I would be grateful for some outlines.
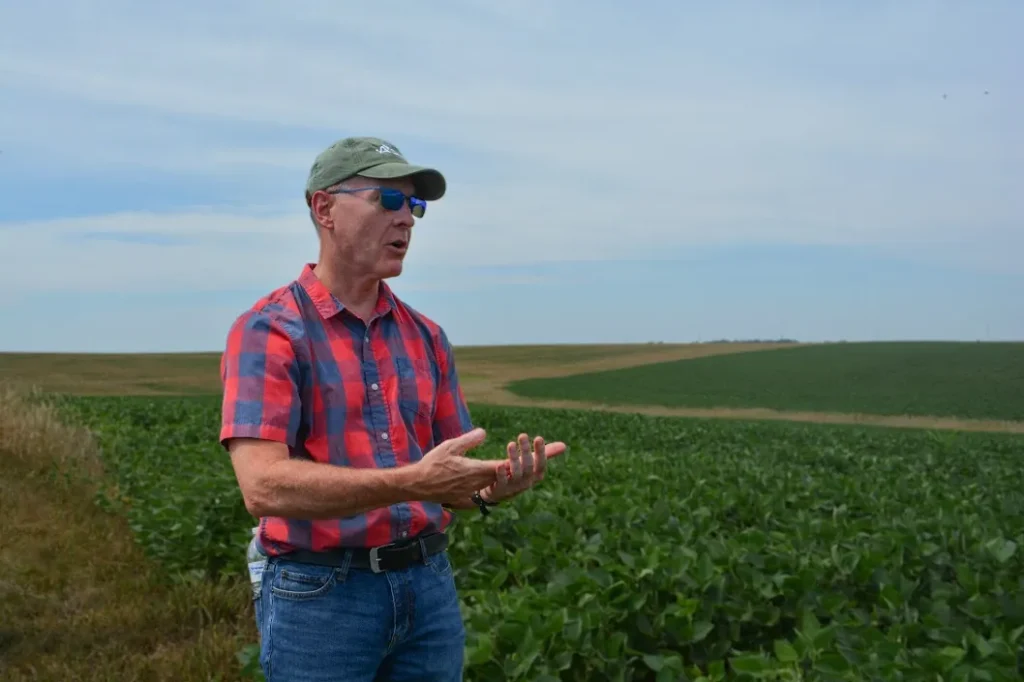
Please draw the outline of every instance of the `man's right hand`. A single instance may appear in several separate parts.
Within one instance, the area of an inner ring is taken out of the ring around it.
[[[433,502],[444,503],[456,499],[468,498],[474,493],[493,484],[497,479],[498,472],[503,470],[506,460],[482,460],[466,457],[466,453],[484,442],[487,433],[481,428],[476,428],[458,437],[444,441],[431,450],[419,461],[408,467],[411,488],[416,494],[416,499]]]

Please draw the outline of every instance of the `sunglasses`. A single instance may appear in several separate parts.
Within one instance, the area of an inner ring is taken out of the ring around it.
[[[399,190],[383,187],[364,187],[353,189],[342,189],[328,190],[332,194],[344,194],[370,190],[378,190],[380,194],[379,199],[381,206],[387,210],[392,211],[400,210],[407,203],[412,214],[417,218],[422,218],[426,209],[426,201],[416,197],[407,195]]]

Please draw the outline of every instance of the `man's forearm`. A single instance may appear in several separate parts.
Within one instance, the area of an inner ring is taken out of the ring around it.
[[[416,499],[415,473],[411,465],[389,469],[357,468],[336,466],[301,460],[289,459],[273,464],[256,486],[251,500],[246,500],[247,508],[256,516],[278,516],[305,520],[342,518],[398,503]]]

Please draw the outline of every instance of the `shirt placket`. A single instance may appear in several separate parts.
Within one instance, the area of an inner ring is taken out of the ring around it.
[[[379,468],[394,468],[397,464],[389,426],[388,409],[383,389],[378,361],[374,349],[373,337],[375,333],[379,333],[380,318],[375,315],[368,323],[364,332],[361,357],[366,394],[368,398],[370,426],[373,433],[374,460]],[[396,540],[408,538],[411,524],[411,514],[407,503],[399,503],[391,507],[391,518],[392,538]]]

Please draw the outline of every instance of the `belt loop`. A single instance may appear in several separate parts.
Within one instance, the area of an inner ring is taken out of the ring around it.
[[[421,559],[426,566],[428,563],[428,554],[426,544],[424,538],[420,536],[417,538],[421,553]]]
[[[350,566],[353,556],[352,550],[346,550],[343,555],[341,566],[336,569],[336,574],[343,583],[347,578]]]

